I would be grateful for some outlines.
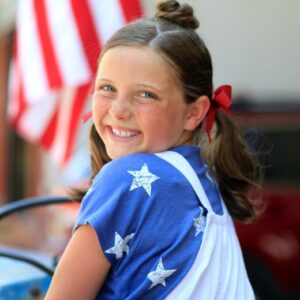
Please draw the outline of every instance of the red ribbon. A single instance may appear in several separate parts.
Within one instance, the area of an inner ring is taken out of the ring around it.
[[[216,113],[218,109],[222,109],[226,111],[230,111],[230,109],[232,102],[231,97],[231,93],[232,89],[230,85],[223,85],[218,88],[215,91],[212,97],[211,101],[211,105],[207,114],[206,123],[205,129],[208,137],[209,143],[211,143],[211,130],[215,121],[216,117]]]

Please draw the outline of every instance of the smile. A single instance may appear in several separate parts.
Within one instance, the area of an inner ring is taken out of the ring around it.
[[[113,135],[117,136],[118,137],[131,137],[135,136],[139,134],[139,131],[133,130],[134,131],[130,130],[121,130],[116,128],[112,128],[112,131]]]

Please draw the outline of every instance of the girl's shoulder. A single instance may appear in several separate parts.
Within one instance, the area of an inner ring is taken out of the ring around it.
[[[156,155],[152,153],[136,153],[132,154],[129,154],[118,158],[111,161],[105,165],[105,168],[113,169],[116,168],[125,168],[129,165],[133,165],[137,164],[141,161],[150,161],[154,159],[155,159]]]
[[[106,185],[110,186],[118,182],[120,183],[126,181],[126,178],[136,174],[138,172],[145,175],[149,168],[153,169],[153,167],[160,168],[160,160],[155,154],[149,153],[136,153],[134,154],[126,155],[106,163],[95,177],[93,181],[93,185]]]
[[[154,153],[135,153],[118,158],[106,164],[97,175],[94,180],[94,186],[101,186],[106,189],[123,189],[123,192],[127,192],[132,190],[132,181],[137,185],[143,185],[144,182],[150,182],[160,186],[160,182],[164,185],[164,189],[168,188],[172,189],[172,185],[182,186],[187,187],[188,182],[180,171],[172,165]],[[128,185],[131,186],[128,191]]]
[[[113,176],[116,178],[133,169],[138,168],[144,165],[145,164],[157,164],[157,158],[154,154],[150,153],[136,153],[134,154],[130,154],[113,160],[105,164],[99,172],[96,177],[102,177]]]

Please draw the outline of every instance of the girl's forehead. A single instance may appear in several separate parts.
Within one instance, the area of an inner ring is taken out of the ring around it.
[[[99,62],[98,73],[98,77],[107,76],[111,74],[125,75],[128,76],[134,76],[138,79],[147,78],[153,78],[153,80],[167,81],[168,82],[178,79],[174,68],[164,56],[156,50],[148,46],[116,46],[107,50],[103,53]]]
[[[121,45],[119,46],[115,46],[106,50],[103,54],[102,52],[101,58],[99,64],[105,59],[109,56],[109,57],[113,56],[115,58],[113,59],[119,58],[123,59],[124,58],[131,59],[129,58],[135,57],[135,59],[140,61],[143,60],[154,60],[152,59],[158,60],[161,62],[165,62],[165,58],[156,50],[146,45],[137,46],[125,45]]]

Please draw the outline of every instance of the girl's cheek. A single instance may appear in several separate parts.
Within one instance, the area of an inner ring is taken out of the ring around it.
[[[96,111],[98,110],[102,110],[108,107],[108,102],[101,97],[100,95],[94,95],[92,101],[92,109]]]

